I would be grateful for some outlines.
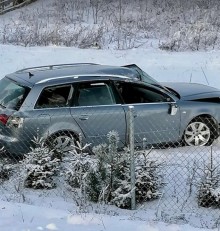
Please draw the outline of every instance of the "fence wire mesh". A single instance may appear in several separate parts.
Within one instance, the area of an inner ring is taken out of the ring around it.
[[[181,221],[189,221],[192,216],[210,216],[213,226],[218,223],[220,202],[220,169],[219,165],[220,151],[220,144],[218,138],[218,125],[212,117],[206,115],[193,119],[190,123],[184,124],[178,111],[174,116],[167,110],[170,104],[166,104],[166,112],[158,108],[158,104],[146,105],[134,105],[132,113],[133,119],[129,120],[129,105],[119,105],[101,105],[68,107],[64,105],[48,107],[31,107],[21,112],[15,116],[7,114],[0,114],[0,138],[2,147],[1,151],[0,182],[1,199],[30,203],[33,193],[39,196],[45,195],[51,198],[60,197],[78,206],[81,210],[86,211],[86,207],[89,203],[102,202],[113,204],[121,208],[131,208],[132,195],[137,203],[136,209],[147,210],[153,210],[157,216],[166,221],[174,219]],[[134,146],[134,160],[130,158],[131,144]],[[131,131],[134,137],[134,143],[130,144],[129,137]],[[131,175],[135,176],[135,188],[132,187]],[[133,169],[130,165],[130,160],[134,165]]]

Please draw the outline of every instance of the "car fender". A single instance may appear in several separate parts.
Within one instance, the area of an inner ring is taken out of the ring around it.
[[[218,130],[218,111],[214,105],[207,105],[203,103],[197,102],[193,102],[195,103],[193,108],[192,108],[186,103],[182,103],[184,104],[180,105],[180,109],[181,113],[180,112],[181,117],[180,136],[182,136],[185,129],[189,123],[197,117],[201,116],[202,117],[208,117],[212,120],[216,127],[216,130]]]
[[[58,122],[60,123],[53,124],[53,125],[49,127],[49,129],[44,132],[43,136],[45,139],[50,136],[57,133],[66,131],[74,134],[78,136],[81,135],[83,139],[84,138],[85,138],[83,133],[82,131],[77,124],[71,123],[72,124],[65,122]]]

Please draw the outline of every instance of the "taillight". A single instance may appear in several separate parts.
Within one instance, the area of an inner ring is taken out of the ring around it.
[[[16,117],[12,115],[0,114],[0,123],[9,127],[15,127],[19,128],[22,127],[23,123],[23,120],[25,119],[16,116]]]
[[[5,124],[9,127],[13,127],[18,128],[22,127],[24,120],[24,119],[18,116],[13,116],[13,115],[9,117],[7,121],[7,124]]]
[[[7,122],[10,116],[9,116],[5,114],[0,114],[0,122],[4,124],[5,126]]]

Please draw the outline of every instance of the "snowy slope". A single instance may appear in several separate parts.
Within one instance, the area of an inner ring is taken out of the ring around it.
[[[220,51],[202,52],[181,52],[175,53],[167,52],[151,48],[147,49],[135,49],[119,51],[113,50],[80,49],[76,48],[58,47],[54,46],[48,47],[24,47],[4,45],[0,45],[0,77],[2,77],[8,73],[27,67],[33,66],[64,63],[85,62],[90,62],[113,65],[123,65],[133,63],[135,63],[145,70],[146,72],[159,81],[169,81],[192,82],[196,82],[206,84],[220,88]]]

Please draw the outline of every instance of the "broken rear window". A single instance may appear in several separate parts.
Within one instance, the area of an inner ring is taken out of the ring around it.
[[[22,86],[15,82],[7,78],[4,78],[0,80],[0,105],[2,108],[6,108],[10,109],[19,110],[19,109],[24,101],[30,90],[28,87]]]

